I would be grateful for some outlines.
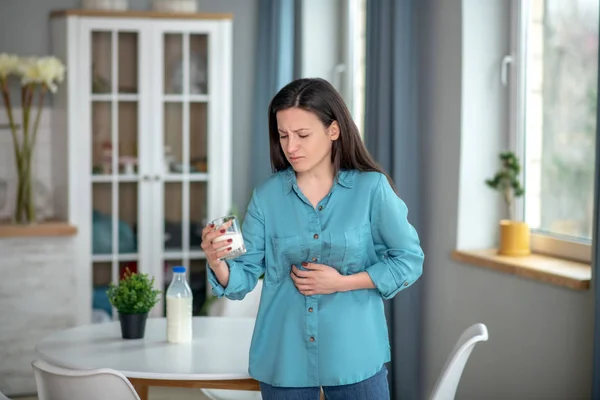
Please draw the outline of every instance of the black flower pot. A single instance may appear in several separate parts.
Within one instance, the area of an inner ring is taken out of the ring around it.
[[[144,337],[145,330],[148,313],[142,314],[119,314],[122,336],[123,339],[139,339]]]

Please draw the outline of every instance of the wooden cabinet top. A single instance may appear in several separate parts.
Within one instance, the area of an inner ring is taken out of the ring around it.
[[[137,10],[115,11],[104,10],[82,9],[51,10],[50,17],[54,18],[72,16],[88,17],[111,18],[139,18],[162,19],[210,19],[214,20],[233,19],[233,14],[227,13],[182,13],[162,12],[146,10]]]

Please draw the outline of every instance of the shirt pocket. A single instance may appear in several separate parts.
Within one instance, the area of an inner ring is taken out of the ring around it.
[[[366,270],[368,259],[369,243],[372,242],[370,224],[361,225],[363,226],[340,232],[334,232],[330,234],[330,246],[329,265],[339,270],[342,275],[354,274]]]
[[[265,283],[276,285],[281,283],[284,279],[289,278],[291,271],[291,265],[298,265],[306,259],[304,247],[300,236],[293,236],[289,237],[272,237],[273,255],[273,260],[274,262],[272,268],[267,268],[265,276]]]

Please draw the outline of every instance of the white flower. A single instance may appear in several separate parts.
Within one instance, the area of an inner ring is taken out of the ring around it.
[[[37,65],[37,59],[32,57],[26,58],[21,58],[19,66],[19,73],[21,77],[23,87],[24,85],[31,83],[41,83],[41,77]]]
[[[20,60],[18,56],[10,54],[4,53],[0,53],[0,79],[4,79],[8,76],[19,72],[19,68]]]
[[[55,83],[61,83],[64,79],[65,67],[60,60],[55,57],[44,57],[40,58],[32,58],[22,59],[22,61],[19,68],[22,76],[22,85],[26,85],[32,83],[45,84],[51,92],[56,92],[57,87]]]

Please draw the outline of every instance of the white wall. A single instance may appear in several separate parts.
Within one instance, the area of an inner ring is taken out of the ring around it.
[[[492,247],[496,244],[498,220],[506,216],[499,213],[502,204],[501,197],[484,184],[484,180],[493,176],[499,165],[498,154],[500,150],[506,150],[508,145],[508,88],[502,86],[500,82],[502,57],[510,52],[510,36],[508,32],[510,18],[508,1],[494,1],[463,0],[462,15],[462,25],[461,118],[459,195],[457,247],[467,249]]]
[[[420,5],[423,38],[421,103],[423,140],[425,212],[424,243],[426,258],[425,273],[425,344],[426,388],[430,389],[460,333],[473,322],[486,322],[490,332],[490,341],[477,346],[466,367],[457,395],[457,399],[586,399],[590,397],[592,370],[591,358],[593,321],[591,292],[578,292],[454,262],[449,257],[456,247],[460,234],[461,244],[486,245],[494,241],[488,236],[492,229],[484,225],[495,219],[485,213],[498,213],[498,208],[490,196],[477,186],[481,176],[491,171],[489,155],[500,151],[505,142],[496,138],[507,126],[496,116],[504,112],[500,88],[494,81],[499,72],[493,60],[500,60],[509,39],[501,37],[500,30],[508,26],[508,1],[454,0],[424,0]],[[470,199],[480,202],[493,201],[487,210],[480,204],[465,208],[461,203]],[[469,208],[480,222],[469,218]],[[476,144],[488,143],[481,150]],[[487,235],[484,239],[477,239],[477,235]]]
[[[73,299],[72,294],[76,292],[75,281],[75,274],[77,267],[75,260],[75,240],[70,237],[64,238],[17,238],[0,240],[0,275],[2,279],[0,286],[0,350],[0,391],[8,395],[35,393],[35,383],[30,363],[35,359],[34,345],[45,336],[58,330],[66,329],[75,325],[78,305]]]

